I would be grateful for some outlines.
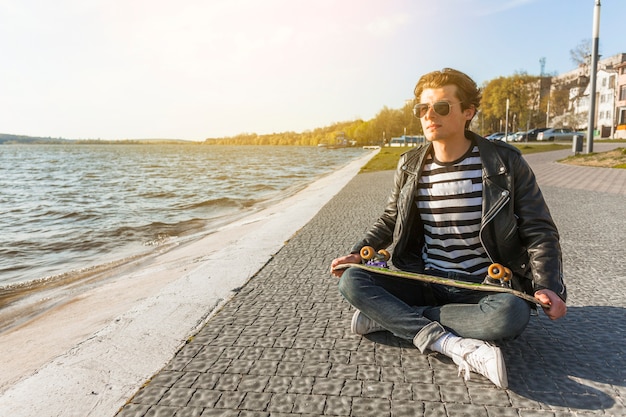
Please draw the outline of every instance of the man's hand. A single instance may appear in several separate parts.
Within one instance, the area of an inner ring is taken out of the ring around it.
[[[538,291],[533,296],[543,303],[550,305],[550,308],[543,308],[544,312],[551,320],[555,320],[560,318],[566,315],[567,309],[565,302],[554,292],[547,289],[543,289]]]
[[[335,270],[335,267],[341,264],[352,263],[361,263],[363,258],[358,254],[352,254],[341,257],[335,259],[331,262],[330,273],[338,278],[342,276],[344,270]]]

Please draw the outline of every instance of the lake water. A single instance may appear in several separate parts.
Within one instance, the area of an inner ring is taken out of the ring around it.
[[[0,296],[3,289],[25,286],[93,268],[136,254],[149,252],[177,239],[203,236],[220,226],[299,190],[321,176],[339,168],[367,152],[360,149],[338,149],[332,150],[304,147],[239,147],[196,145],[125,145],[0,145]]]

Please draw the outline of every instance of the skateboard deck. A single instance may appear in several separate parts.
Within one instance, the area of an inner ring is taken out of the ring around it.
[[[424,282],[449,286],[477,291],[481,291],[512,294],[527,301],[531,302],[545,308],[549,308],[549,305],[543,303],[534,297],[523,292],[504,286],[493,284],[477,283],[473,283],[446,278],[438,277],[430,275],[409,272],[398,270],[393,270],[388,268],[364,264],[349,263],[347,264],[341,264],[335,267],[336,270],[341,270],[351,268],[349,267],[359,268],[367,271],[394,277],[416,280]]]

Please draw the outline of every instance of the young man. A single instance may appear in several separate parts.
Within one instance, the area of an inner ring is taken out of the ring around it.
[[[416,85],[414,113],[420,120],[428,143],[404,154],[399,161],[391,194],[384,212],[348,255],[332,260],[331,272],[340,278],[339,291],[357,309],[352,320],[351,331],[361,335],[386,329],[398,337],[410,340],[422,353],[428,349],[450,356],[469,380],[469,370],[487,376],[497,387],[506,388],[508,384],[505,365],[500,349],[486,341],[501,341],[517,337],[527,325],[533,306],[510,294],[486,293],[387,277],[354,268],[339,272],[334,269],[338,264],[362,262],[359,252],[364,245],[379,250],[394,244],[392,262],[398,269],[481,283],[492,261],[508,266],[513,272],[512,286],[550,305],[544,312],[553,320],[566,315],[566,289],[563,281],[561,253],[558,232],[531,170],[517,149],[499,141],[491,142],[467,130],[480,104],[481,92],[472,79],[462,72],[447,68],[424,75]]]

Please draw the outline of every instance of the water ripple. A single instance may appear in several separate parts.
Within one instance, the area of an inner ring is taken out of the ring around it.
[[[327,150],[299,147],[221,147],[185,145],[1,145],[0,150],[0,236],[0,293],[5,286],[40,280],[44,277],[62,276],[72,271],[89,269],[130,256],[149,247],[157,247],[179,236],[205,232],[219,220],[223,222],[266,201],[277,199],[313,181],[318,177],[342,166],[363,153],[361,149]]]

